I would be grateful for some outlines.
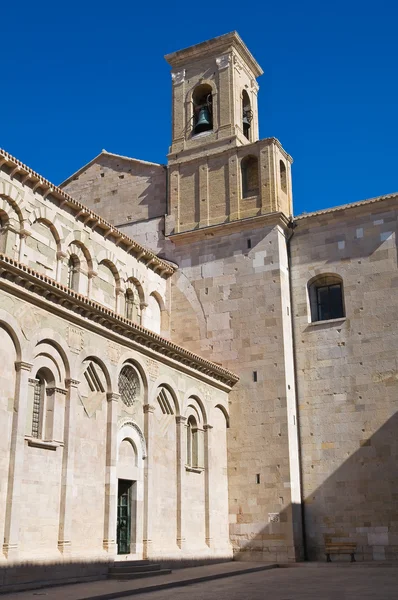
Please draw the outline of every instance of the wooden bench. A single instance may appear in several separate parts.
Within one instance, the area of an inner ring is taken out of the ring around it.
[[[355,559],[356,543],[342,542],[331,543],[325,543],[325,550],[326,558],[327,562],[332,562],[330,555],[333,554],[350,554],[351,558],[351,562],[356,562]]]

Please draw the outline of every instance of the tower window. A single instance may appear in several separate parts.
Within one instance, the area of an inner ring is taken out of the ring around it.
[[[280,179],[281,187],[282,191],[286,193],[287,191],[287,178],[286,167],[285,163],[281,160],[280,161]]]
[[[248,156],[243,158],[241,162],[242,190],[242,197],[244,198],[258,195],[259,190],[258,179],[258,159],[253,156]]]
[[[336,275],[324,275],[316,278],[309,286],[309,296],[311,312],[311,321],[314,322],[341,318],[345,316],[343,297],[343,283],[340,277]]]
[[[213,119],[212,96],[212,89],[210,85],[206,84],[202,84],[195,88],[192,96],[193,112],[193,134],[195,135],[207,131],[211,131],[213,128]]]
[[[250,132],[251,122],[253,118],[253,114],[251,108],[250,99],[248,94],[246,90],[243,90],[242,95],[242,126],[243,132],[246,138],[250,141]]]

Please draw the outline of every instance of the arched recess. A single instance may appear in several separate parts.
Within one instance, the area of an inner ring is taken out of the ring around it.
[[[208,115],[205,115],[202,110],[202,119],[207,116],[209,124],[203,131],[216,131],[218,127],[217,106],[217,88],[212,80],[203,80],[200,84],[196,85],[189,90],[186,95],[186,137],[188,138],[192,135],[196,135],[202,131],[197,131],[197,125],[200,118],[201,107],[208,107]]]
[[[164,327],[164,316],[166,313],[164,304],[163,300],[160,295],[156,292],[152,292],[148,298],[148,305],[145,312],[145,326],[152,331],[156,333],[160,334]]]
[[[252,155],[248,155],[241,159],[241,175],[242,197],[245,198],[255,196],[257,196],[259,191],[259,175],[258,158]]]
[[[145,438],[139,426],[132,419],[123,419],[118,425],[117,444],[116,477],[117,494],[120,501],[118,510],[124,512],[119,516],[124,518],[119,521],[119,525],[116,529],[116,535],[118,550],[118,554],[135,554],[142,555],[144,516],[144,460],[147,456]]]
[[[19,258],[20,237],[20,233],[23,228],[22,214],[18,206],[14,203],[6,196],[0,196],[0,223],[1,227],[0,232],[0,252],[17,259]]]
[[[162,388],[163,388],[167,391],[169,403],[172,405],[172,410],[176,417],[181,415],[181,403],[178,395],[176,382],[170,377],[164,375],[157,378],[153,383],[151,387],[151,394],[149,403],[154,406],[158,399],[158,395]]]
[[[92,295],[95,300],[107,307],[117,312],[118,308],[118,299],[120,291],[120,275],[115,263],[106,258],[105,258],[98,262],[97,274],[93,281],[92,288]]]
[[[37,271],[58,280],[60,270],[57,263],[60,258],[61,242],[60,233],[54,223],[46,217],[39,216],[36,220],[31,219],[30,234],[26,239],[26,245],[35,261],[35,267]]]
[[[228,412],[226,408],[221,404],[217,404],[214,409],[216,411],[222,411],[220,412],[224,415],[226,427],[228,429],[230,426],[230,417]]]
[[[285,193],[287,193],[287,173],[286,164],[281,159],[279,162],[280,178],[280,182],[281,190]]]
[[[70,349],[63,337],[59,333],[54,330],[49,328],[45,328],[38,331],[32,336],[29,342],[29,345],[26,352],[28,361],[32,363],[39,350],[45,345],[53,348],[53,352],[58,354],[63,365],[63,371],[64,369],[66,380],[72,377],[71,372],[73,359],[73,355],[71,354]]]
[[[250,141],[251,137],[250,135],[251,129],[251,123],[253,116],[251,108],[251,104],[249,96],[245,88],[242,92],[242,126],[243,132],[246,138]]]
[[[1,186],[0,189],[0,209],[7,213],[11,221],[19,222],[19,226],[22,230],[24,221],[23,212],[23,205],[21,201],[16,200],[9,195],[1,193]]]
[[[68,266],[67,280],[62,281],[71,288],[84,295],[88,295],[89,285],[89,278],[92,276],[93,266],[91,255],[87,249],[80,241],[74,240],[68,245],[66,253],[67,254],[66,258]],[[72,265],[71,262],[75,262],[74,271],[75,276],[73,282],[71,282],[71,274],[70,269]]]
[[[140,282],[135,277],[131,277],[127,279],[125,286],[124,301],[124,306],[120,309],[125,318],[138,324],[142,324],[142,308],[145,304],[145,297],[144,290]]]
[[[120,373],[125,366],[130,366],[136,371],[139,381],[139,391],[136,400],[136,404],[144,405],[148,403],[149,393],[149,384],[148,377],[146,372],[147,366],[144,360],[140,357],[132,356],[130,352],[125,352],[120,358],[116,367],[115,374],[115,380],[114,389],[118,391]]]
[[[204,426],[208,424],[207,413],[205,406],[200,393],[196,388],[191,388],[184,394],[183,409],[183,414],[186,415],[186,412],[189,406],[193,406],[198,413],[199,413],[201,422],[202,422]]]
[[[84,408],[86,415],[90,418],[94,416],[98,410],[102,410],[106,403],[108,394],[112,392],[111,383],[111,378],[104,359],[100,358],[97,351],[95,354],[87,354],[81,362],[78,379],[80,382],[78,388],[78,395]]]

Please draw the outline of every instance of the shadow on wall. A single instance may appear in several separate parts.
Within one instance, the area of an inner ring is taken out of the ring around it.
[[[352,542],[358,544],[355,556],[357,561],[390,560],[398,560],[398,413],[397,411],[373,436],[358,441],[359,448],[325,480],[322,484],[306,495],[304,503],[304,520],[306,555],[309,560],[325,560],[324,546],[326,542]],[[297,505],[290,505],[279,514],[280,523],[270,523],[251,539],[245,541],[239,533],[239,517],[237,525],[232,525],[231,537],[235,547],[235,560],[284,560],[287,552],[286,538],[281,534],[285,523],[290,520],[292,512],[300,519],[301,507]],[[318,473],[324,465],[325,470],[331,466],[330,454],[334,445],[330,442],[330,448],[323,450],[321,458],[318,462]],[[350,560],[349,555],[343,555],[333,560]],[[245,515],[239,515],[241,523],[245,523]],[[312,471],[315,465],[308,464],[308,471]],[[291,552],[288,560],[295,560]],[[308,478],[308,474],[304,473],[304,481]],[[270,519],[279,518],[269,514]]]

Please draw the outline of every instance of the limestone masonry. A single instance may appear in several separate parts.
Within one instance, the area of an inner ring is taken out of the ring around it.
[[[396,232],[398,197],[394,194],[293,218],[290,157],[275,138],[258,140],[257,79],[263,72],[235,31],[165,57],[172,69],[172,138],[167,167],[103,151],[58,188],[2,150],[0,154],[0,391],[0,525],[4,542],[0,564],[6,574],[3,583],[12,586],[15,567],[27,561],[34,565],[56,563],[53,578],[63,571],[58,565],[74,565],[74,575],[103,574],[110,561],[147,558],[175,562],[231,559],[273,561],[324,560],[326,544],[354,542],[356,560],[386,560],[398,558],[397,398],[398,386],[398,282]]]

